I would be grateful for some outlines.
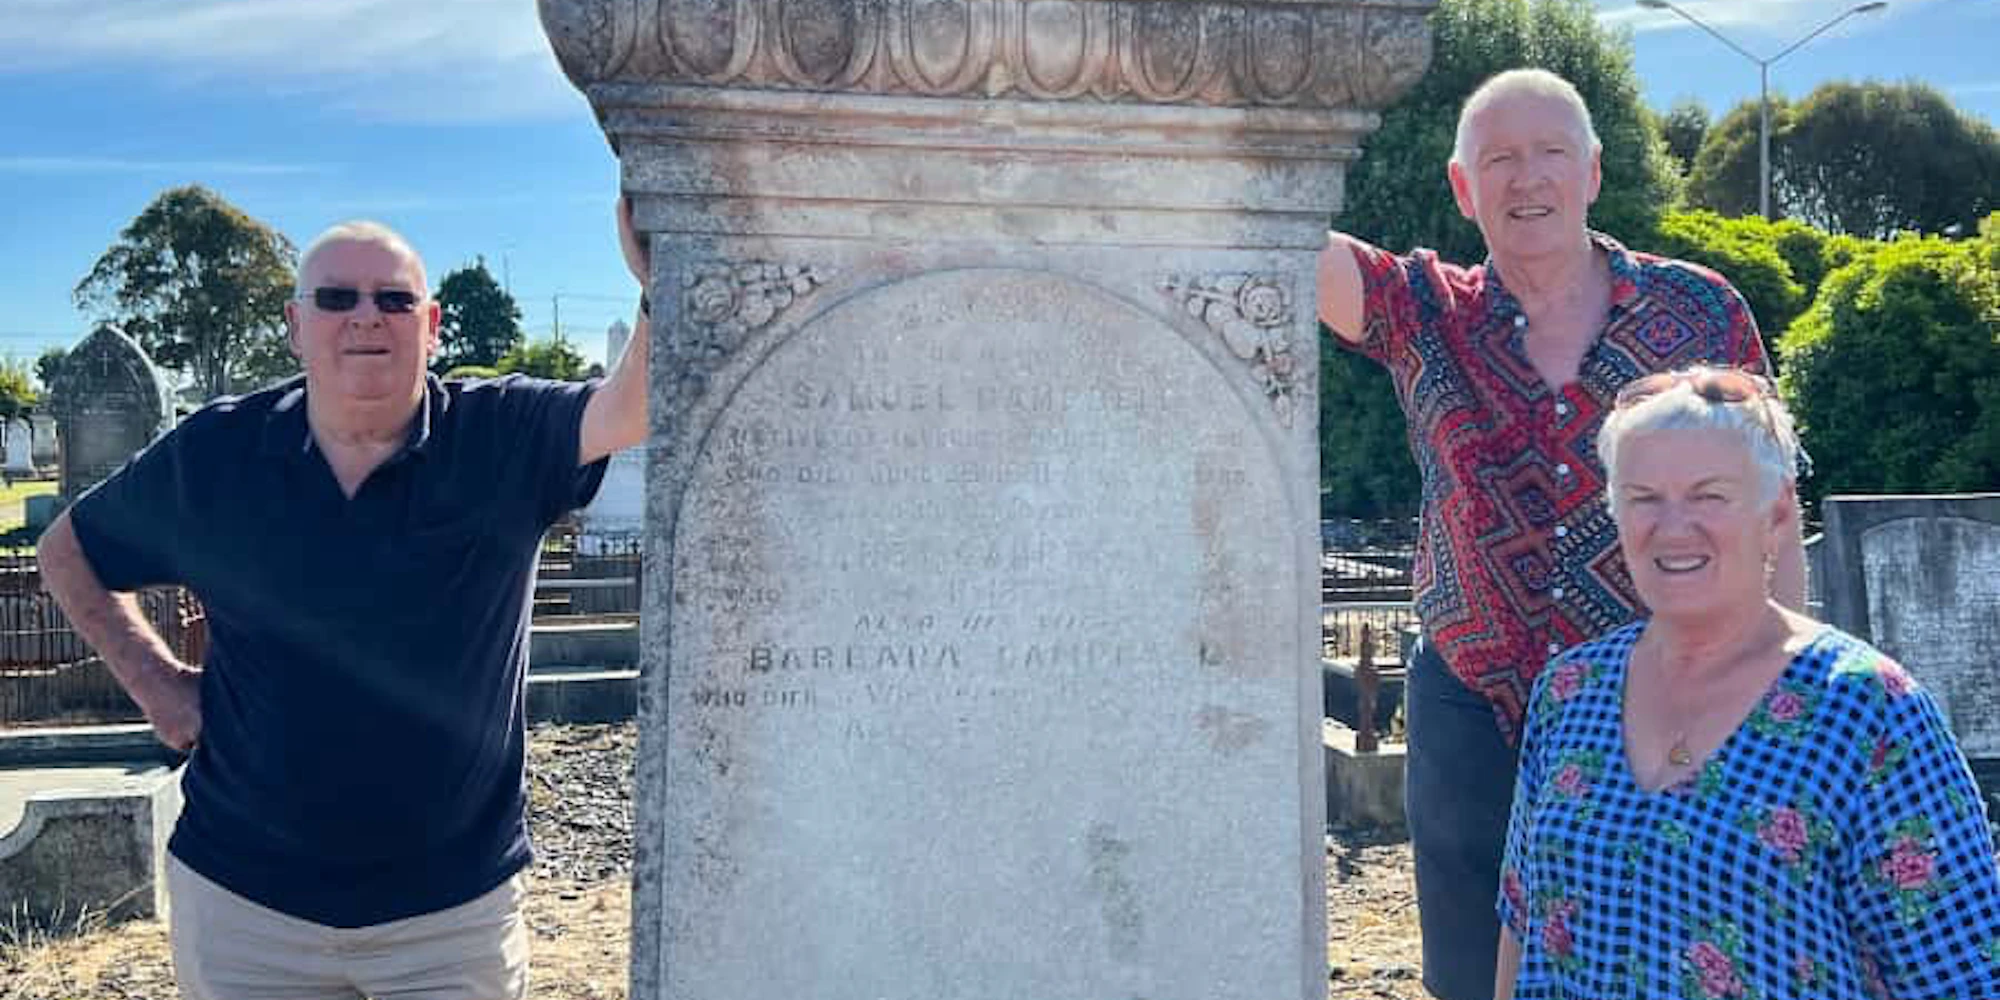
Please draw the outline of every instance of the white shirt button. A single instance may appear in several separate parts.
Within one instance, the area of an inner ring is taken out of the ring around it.
[[[1565,595],[1565,588],[1558,586],[1551,589],[1551,596],[1555,599],[1562,599]]]
[[[1513,325],[1517,328],[1525,328],[1528,324],[1527,317],[1523,314],[1517,314],[1513,319]]]
[[[1566,526],[1559,525],[1554,528],[1554,535],[1558,538],[1565,538],[1569,532]]]
[[[1548,653],[1552,655],[1562,652],[1562,646],[1558,643],[1551,642],[1547,646]]]
[[[1554,472],[1560,477],[1566,477],[1570,475],[1570,467],[1565,463],[1559,463],[1554,468]]]
[[[1565,402],[1557,402],[1554,407],[1555,413],[1559,416],[1566,416],[1569,412],[1569,408]]]

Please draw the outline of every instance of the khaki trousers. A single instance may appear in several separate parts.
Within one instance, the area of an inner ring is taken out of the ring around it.
[[[528,935],[522,914],[523,878],[519,874],[481,897],[441,911],[354,929],[330,927],[281,914],[220,887],[169,856],[167,866],[171,952],[182,1000],[518,1000],[527,996]]]

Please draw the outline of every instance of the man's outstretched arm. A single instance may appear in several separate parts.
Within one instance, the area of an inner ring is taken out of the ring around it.
[[[633,329],[621,358],[585,406],[580,434],[579,465],[587,465],[612,453],[645,441],[648,430],[647,418],[650,317],[642,310],[635,318]],[[618,210],[619,235],[624,259],[643,290],[650,282],[650,253],[632,227],[630,201],[621,197]]]
[[[1317,273],[1319,319],[1343,340],[1349,343],[1359,343],[1363,337],[1364,303],[1365,292],[1361,270],[1355,256],[1356,239],[1339,232],[1329,232],[1327,244],[1319,256]]]

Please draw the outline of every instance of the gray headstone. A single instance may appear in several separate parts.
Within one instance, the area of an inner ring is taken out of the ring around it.
[[[26,474],[34,471],[34,425],[30,420],[6,420],[0,431],[0,450],[4,450],[4,470],[11,474]]]
[[[1904,665],[1936,697],[1963,751],[1974,759],[2000,760],[2000,673],[1996,673],[1994,651],[2000,648],[2000,494],[1912,497],[1834,497],[1826,503],[1826,577],[1822,582],[1829,621],[1868,639]]]
[[[1317,568],[1314,261],[1360,138],[1427,60],[1426,4],[1108,2],[670,3],[642,25],[636,5],[544,0],[541,13],[565,70],[591,100],[620,157],[638,228],[653,241],[653,369],[632,972],[634,1000],[763,996],[1207,1000],[1323,997],[1326,979]]]
[[[56,419],[61,471],[59,495],[66,504],[113,472],[171,425],[172,407],[159,374],[141,348],[117,328],[107,325],[99,327],[68,352],[50,387],[50,408]]]

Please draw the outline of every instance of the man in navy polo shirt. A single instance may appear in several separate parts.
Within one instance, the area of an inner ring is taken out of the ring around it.
[[[523,685],[534,571],[544,529],[595,493],[609,454],[644,438],[648,325],[643,313],[623,361],[601,385],[510,378],[449,384],[428,375],[441,319],[418,256],[398,234],[369,222],[333,227],[307,248],[285,320],[304,377],[199,410],[74,504],[41,538],[39,560],[48,587],[169,745],[193,751],[183,781],[185,806],[169,845],[170,922],[176,973],[184,1000],[381,997],[476,1000],[525,996],[526,946],[519,873],[530,857],[525,823]],[[137,612],[130,590],[179,583],[197,592],[207,610],[211,645],[200,669],[179,661]],[[626,262],[644,282],[646,257],[620,210]]]

